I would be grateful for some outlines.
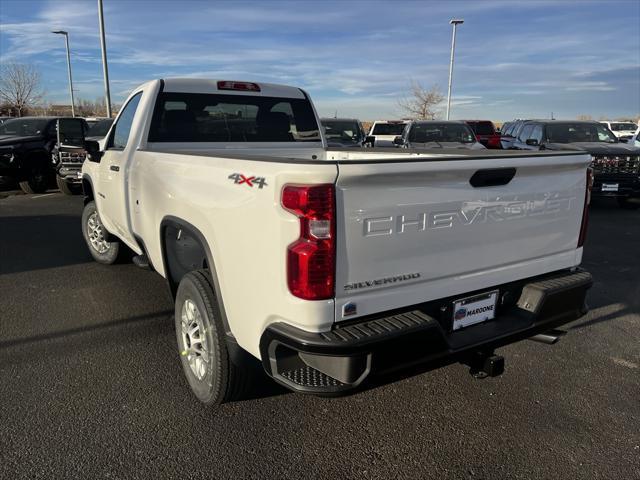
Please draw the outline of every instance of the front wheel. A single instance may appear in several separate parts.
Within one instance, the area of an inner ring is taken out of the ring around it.
[[[28,177],[24,180],[19,182],[19,185],[22,191],[27,194],[43,193],[47,190],[49,178],[48,173],[44,167],[35,167],[28,173]]]
[[[186,274],[179,283],[175,303],[175,322],[177,341],[183,370],[192,391],[199,400],[206,404],[220,404],[243,395],[247,383],[247,366],[237,365],[231,360],[225,337],[226,333],[222,321],[220,308],[207,270],[197,270]]]
[[[94,201],[91,201],[84,206],[82,218],[82,230],[85,241],[93,258],[99,263],[111,265],[117,261],[120,248],[120,242],[109,237],[109,235],[102,222],[99,215]]]
[[[631,198],[627,197],[618,197],[618,203],[621,208],[631,210],[635,210],[639,208],[640,208],[640,199],[638,199],[634,203]]]

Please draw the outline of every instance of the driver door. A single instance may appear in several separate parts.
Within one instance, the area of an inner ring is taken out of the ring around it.
[[[140,100],[142,96],[142,91],[132,97],[122,109],[112,129],[99,165],[99,182],[96,198],[99,215],[107,230],[115,234],[126,242],[133,243],[134,241],[129,227],[126,196],[126,167],[135,152],[135,146],[132,140],[132,128]]]

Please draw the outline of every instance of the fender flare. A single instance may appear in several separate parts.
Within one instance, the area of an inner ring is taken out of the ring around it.
[[[211,249],[205,237],[199,229],[185,220],[171,215],[167,215],[161,220],[159,230],[161,250],[162,266],[171,293],[174,299],[175,297],[180,279],[175,279],[170,270],[170,260],[168,254],[165,235],[168,228],[172,227],[182,231],[182,235],[189,235],[194,239],[203,250],[206,263],[206,267],[209,270],[215,294],[218,302],[223,324],[227,338],[233,339],[233,335],[228,320],[221,291],[215,264]],[[201,268],[205,267],[203,264]]]
[[[95,199],[95,191],[91,177],[87,174],[83,174],[82,179],[82,187],[84,199],[84,205]],[[88,193],[85,188],[85,182],[89,184],[91,193],[91,195],[88,195]]]

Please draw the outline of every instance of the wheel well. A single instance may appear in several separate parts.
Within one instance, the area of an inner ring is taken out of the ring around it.
[[[194,270],[207,269],[209,274],[222,316],[222,321],[228,338],[233,338],[227,317],[216,269],[210,248],[204,236],[196,227],[181,219],[171,216],[166,216],[160,224],[160,234],[162,254],[165,274],[171,294],[175,300],[179,283],[186,274]],[[238,347],[235,343],[228,348]]]
[[[161,235],[166,275],[172,293],[175,295],[178,286],[183,276],[192,271],[210,267],[207,257],[207,250],[200,240],[199,235],[187,227],[171,222],[167,222],[162,226]]]
[[[49,157],[45,150],[35,150],[18,157],[19,179],[24,180],[28,179],[32,170],[36,167],[41,168],[49,173],[55,170],[50,166]]]
[[[94,200],[94,194],[91,183],[87,178],[83,178],[82,182],[82,186],[84,197],[84,202],[85,206],[89,202]]]

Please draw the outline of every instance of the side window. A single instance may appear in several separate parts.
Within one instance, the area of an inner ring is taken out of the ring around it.
[[[141,92],[132,97],[131,99],[124,108],[113,130],[113,134],[109,143],[109,148],[118,149],[120,150],[125,148],[129,137],[134,117],[143,92]]]
[[[533,139],[537,140],[538,143],[542,143],[542,125],[535,125],[532,131],[529,135],[529,139]]]
[[[522,129],[519,135],[518,136],[518,140],[522,141],[522,142],[526,141],[526,139],[530,138],[529,136],[533,129],[533,125],[527,125],[522,128]]]

